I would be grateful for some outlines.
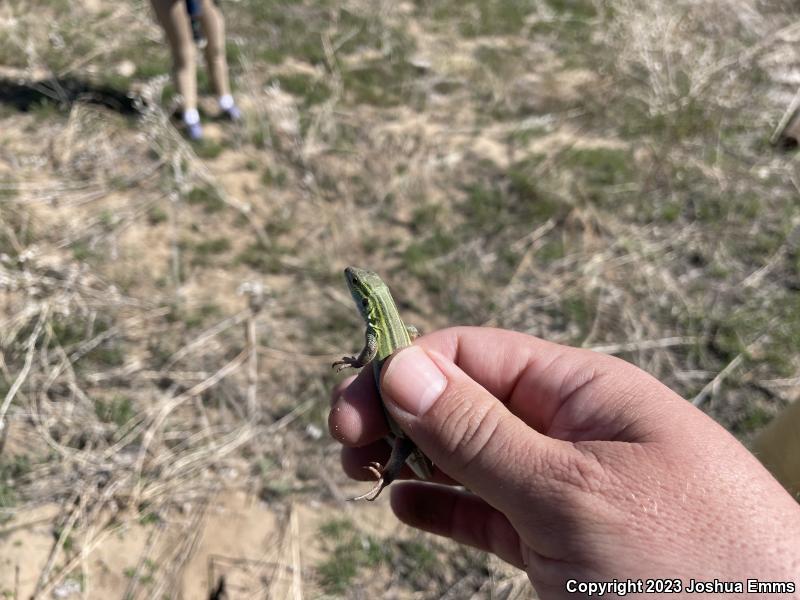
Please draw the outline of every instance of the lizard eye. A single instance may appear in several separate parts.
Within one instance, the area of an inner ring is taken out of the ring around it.
[[[361,303],[364,308],[367,308],[369,304],[369,302],[367,298],[362,298]]]

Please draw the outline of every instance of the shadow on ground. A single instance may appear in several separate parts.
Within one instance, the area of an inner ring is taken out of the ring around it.
[[[13,107],[20,111],[27,112],[46,103],[61,106],[66,106],[78,101],[105,106],[117,112],[127,115],[137,113],[133,95],[127,90],[121,90],[105,85],[98,85],[79,78],[69,77],[44,79],[32,81],[0,77],[0,104],[5,104]]]

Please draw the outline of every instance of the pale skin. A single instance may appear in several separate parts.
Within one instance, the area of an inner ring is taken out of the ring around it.
[[[800,589],[800,506],[740,443],[714,421],[645,372],[621,360],[511,332],[485,328],[452,328],[425,335],[389,359],[382,370],[381,387],[387,410],[436,466],[433,483],[405,482],[391,485],[391,505],[398,518],[411,525],[490,552],[525,571],[542,599],[582,597],[565,591],[565,582],[655,577],[731,581],[747,580],[792,581]],[[385,460],[389,449],[381,440],[388,430],[375,393],[372,371],[367,369],[335,389],[329,423],[332,435],[343,444],[342,460],[345,471],[354,479],[369,480],[368,462]],[[800,598],[797,592],[770,598]],[[765,595],[743,594],[736,597],[761,598]],[[671,598],[696,596],[670,593]]]

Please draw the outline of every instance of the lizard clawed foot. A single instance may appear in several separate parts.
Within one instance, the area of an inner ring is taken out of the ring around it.
[[[377,478],[377,481],[371,490],[364,494],[352,499],[353,501],[364,500],[372,501],[377,498],[383,489],[394,481],[399,475],[407,459],[416,447],[412,441],[406,437],[395,437],[392,441],[392,450],[389,458],[385,465],[375,462],[370,463],[366,468]]]
[[[383,489],[389,482],[384,483],[384,476],[383,471],[386,469],[379,463],[373,462],[363,468],[368,470],[375,476],[377,480],[374,486],[366,493],[351,499],[351,501],[358,501],[362,500],[373,501],[378,497]]]
[[[356,357],[343,357],[341,360],[337,361],[332,364],[332,368],[336,369],[337,373],[349,367],[355,367],[357,368],[361,366],[358,361]]]

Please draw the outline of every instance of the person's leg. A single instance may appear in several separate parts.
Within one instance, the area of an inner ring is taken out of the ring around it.
[[[227,116],[233,119],[237,119],[241,116],[231,96],[227,61],[225,53],[225,40],[224,19],[221,12],[212,0],[200,0],[202,10],[201,19],[207,40],[205,51],[205,56],[213,91],[217,95],[220,107]]]
[[[197,82],[196,77],[195,54],[185,0],[151,0],[155,13],[165,32],[172,56],[173,62],[173,75],[176,89],[181,98],[183,119],[189,129],[190,137],[197,138],[202,136],[197,108]]]

